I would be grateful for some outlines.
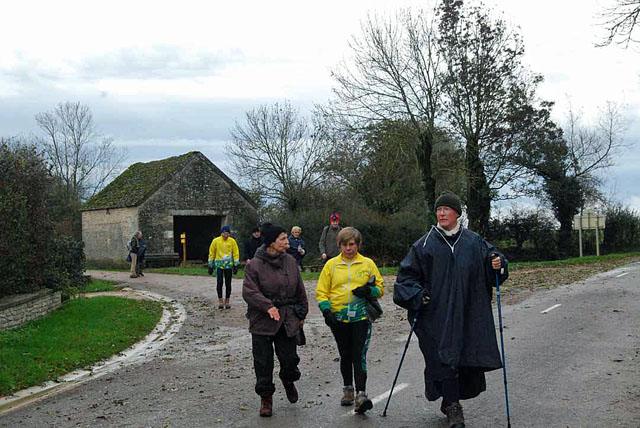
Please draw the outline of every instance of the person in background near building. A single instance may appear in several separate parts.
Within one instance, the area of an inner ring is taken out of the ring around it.
[[[132,237],[128,245],[130,262],[130,278],[138,278],[138,254],[140,247],[140,239],[142,239],[142,231],[136,231]]]
[[[294,257],[297,263],[300,270],[302,270],[302,260],[306,253],[304,240],[301,238],[301,234],[302,230],[299,226],[293,226],[291,230],[291,234],[288,238],[289,242],[289,247],[287,251],[290,254]]]
[[[266,222],[262,228],[264,243],[256,252],[255,256],[247,266],[243,286],[243,297],[248,305],[249,330],[252,335],[252,350],[256,380],[255,391],[261,398],[260,416],[267,417],[272,415],[273,397],[275,386],[273,382],[274,358],[274,347],[280,366],[279,376],[283,384],[288,401],[294,403],[298,401],[298,392],[294,384],[301,376],[298,366],[300,360],[297,354],[297,344],[296,337],[308,312],[308,302],[303,282],[295,260],[286,253],[289,244],[286,232],[283,228]]]
[[[246,265],[253,258],[256,251],[263,243],[263,239],[261,235],[260,227],[256,227],[252,230],[250,238],[245,241],[243,250],[244,250],[243,254],[244,258],[243,259]]]
[[[475,233],[463,227],[458,220],[463,210],[459,196],[452,193],[444,193],[436,199],[435,208],[438,225],[431,227],[430,231],[413,244],[405,258],[401,262],[394,290],[394,303],[408,310],[408,319],[410,323],[417,319],[414,329],[425,360],[425,395],[430,402],[442,397],[441,410],[447,417],[449,427],[465,427],[460,400],[474,398],[486,389],[485,372],[501,368],[502,364],[497,342],[491,304],[492,288],[496,284],[496,274],[501,283],[508,278],[507,260],[489,243]]]
[[[366,356],[371,335],[372,326],[366,309],[368,297],[380,298],[384,291],[382,276],[374,262],[369,258],[362,256],[359,252],[362,242],[362,236],[358,230],[352,227],[346,227],[339,232],[337,238],[341,251],[339,255],[327,261],[319,277],[316,290],[316,297],[321,311],[334,336],[340,357],[340,369],[344,384],[341,405],[348,406],[355,403],[355,412],[363,413],[372,408],[373,404],[366,394],[367,371]],[[367,284],[375,276],[375,285]]]
[[[221,235],[213,239],[210,246],[208,259],[209,267],[214,269],[216,273],[217,287],[217,292],[219,300],[218,309],[230,309],[231,282],[233,273],[239,264],[239,250],[235,239],[230,236],[230,226],[226,225],[221,228]],[[226,288],[224,301],[222,292],[223,284],[223,280]]]
[[[329,216],[330,224],[324,227],[319,242],[319,249],[322,261],[325,262],[339,254],[339,249],[337,243],[337,236],[342,228],[340,225],[340,215],[338,212],[334,212]]]

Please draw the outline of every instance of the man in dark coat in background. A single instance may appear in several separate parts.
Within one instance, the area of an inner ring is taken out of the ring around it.
[[[425,395],[430,402],[442,397],[441,411],[446,415],[450,427],[464,427],[464,418],[459,400],[474,398],[486,389],[485,372],[501,368],[502,364],[497,343],[491,305],[492,292],[497,272],[502,283],[508,276],[506,259],[490,244],[477,234],[463,227],[458,220],[462,211],[460,198],[452,193],[445,193],[436,200],[435,207],[438,225],[431,228],[429,232],[414,243],[401,263],[394,290],[394,303],[409,310],[408,318],[411,323],[416,318],[415,332],[425,359]]]
[[[249,262],[249,260],[253,258],[255,254],[257,249],[263,244],[263,238],[259,227],[256,227],[252,230],[250,238],[245,241],[243,255],[245,264]]]

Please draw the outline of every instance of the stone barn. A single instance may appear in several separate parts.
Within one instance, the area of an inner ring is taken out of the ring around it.
[[[257,217],[256,205],[246,193],[200,152],[190,152],[183,155],[151,162],[134,164],[87,202],[82,211],[82,236],[87,260],[97,262],[123,262],[127,255],[126,246],[135,231],[141,230],[147,243],[147,261],[177,261],[182,259],[183,253],[180,237],[181,232],[187,235],[187,260],[207,260],[210,240],[218,234],[222,225]]]

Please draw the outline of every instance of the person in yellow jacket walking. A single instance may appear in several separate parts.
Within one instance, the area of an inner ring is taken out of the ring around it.
[[[316,288],[316,298],[322,313],[335,338],[340,358],[340,369],[344,383],[341,405],[346,406],[354,404],[356,413],[363,413],[372,408],[373,404],[366,394],[367,371],[366,356],[371,335],[372,325],[366,311],[367,297],[379,298],[384,294],[383,280],[378,268],[371,259],[360,254],[359,249],[362,243],[362,234],[354,227],[346,227],[337,234],[337,242],[340,248],[340,254],[328,260],[321,273]],[[371,278],[375,278],[374,284],[368,283]],[[355,392],[353,385],[355,379]]]
[[[233,273],[239,264],[239,249],[236,240],[230,236],[230,226],[226,225],[221,228],[221,235],[213,239],[210,245],[208,260],[210,272],[215,270],[217,282],[217,292],[219,300],[218,309],[230,309],[231,281]],[[222,287],[223,289],[223,280],[225,285],[225,298],[223,301]]]

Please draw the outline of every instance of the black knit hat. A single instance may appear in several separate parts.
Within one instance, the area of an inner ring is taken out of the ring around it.
[[[286,233],[285,229],[277,225],[273,225],[272,223],[263,223],[261,226],[261,232],[265,246],[267,247],[276,240],[281,233]]]
[[[438,197],[435,203],[434,210],[441,206],[445,206],[449,207],[453,209],[460,215],[462,214],[462,206],[460,198],[455,194],[451,192],[445,192]]]

